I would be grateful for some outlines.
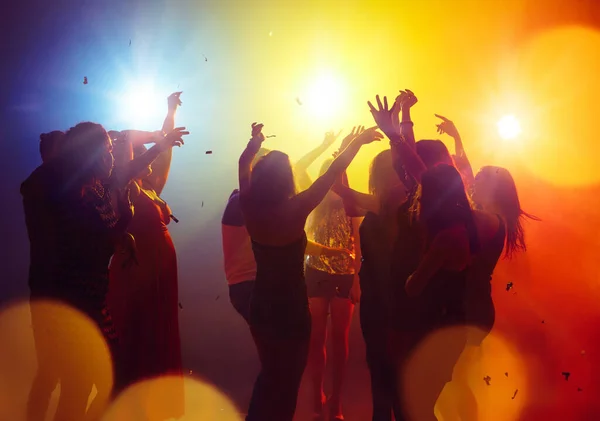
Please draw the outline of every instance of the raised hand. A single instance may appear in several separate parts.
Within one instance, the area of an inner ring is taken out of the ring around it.
[[[175,146],[181,147],[184,144],[183,137],[184,136],[189,134],[185,127],[178,127],[173,130],[167,134],[161,139],[156,142],[156,144],[160,149],[161,151],[165,151]]]
[[[170,111],[175,111],[178,107],[182,105],[182,101],[180,99],[180,95],[182,94],[182,90],[178,92],[172,93],[167,99],[168,103],[168,107]]]
[[[364,126],[354,126],[349,134],[343,139],[338,152],[339,154],[339,151],[343,151],[349,144],[365,130]]]
[[[371,143],[375,141],[379,141],[385,137],[381,133],[377,131],[377,126],[375,126],[365,130],[359,135],[358,135],[354,141],[358,142],[363,145]]]
[[[437,126],[437,132],[440,134],[447,134],[454,138],[459,137],[458,131],[456,127],[452,121],[445,117],[437,114],[435,114],[436,117],[441,119],[443,121],[435,126]]]
[[[342,130],[340,130],[337,134],[332,131],[330,131],[326,133],[322,144],[323,144],[324,147],[328,147],[335,143],[335,142],[342,132]]]
[[[394,126],[394,122],[393,115],[398,113],[400,105],[400,102],[395,102],[391,109],[388,106],[387,97],[383,97],[383,105],[378,94],[376,97],[378,108],[375,108],[372,103],[368,101],[369,108],[377,125],[388,137],[399,134],[398,128]]]
[[[262,143],[265,139],[265,137],[262,131],[263,126],[264,128],[264,124],[255,122],[251,124],[252,132],[251,140],[258,141],[256,142]]]
[[[410,108],[415,105],[418,101],[417,97],[415,95],[411,90],[406,89],[404,90],[400,90],[400,95],[397,96],[396,101],[397,102],[399,103],[401,108],[403,109],[406,107]]]

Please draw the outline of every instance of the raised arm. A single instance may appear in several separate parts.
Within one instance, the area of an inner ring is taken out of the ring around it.
[[[352,208],[353,207],[358,208],[375,213],[378,213],[379,209],[379,204],[377,199],[372,195],[356,191],[345,185],[337,181],[332,187],[332,191],[341,197],[345,205]]]
[[[464,148],[461,137],[455,125],[452,121],[441,115],[436,114],[434,115],[443,121],[437,125],[437,130],[439,134],[447,134],[454,139],[455,149],[454,161],[462,176],[467,188],[473,185],[474,181],[474,174],[471,165]]]
[[[291,209],[297,215],[302,218],[306,218],[315,207],[321,202],[336,180],[349,165],[352,161],[362,146],[376,140],[380,140],[384,136],[376,130],[376,126],[366,130],[348,145],[334,160],[326,172],[321,176],[306,190],[298,194],[290,201]]]
[[[111,185],[115,188],[121,188],[125,186],[132,180],[136,178],[140,173],[157,159],[159,155],[169,149],[171,149],[175,146],[180,146],[184,143],[182,137],[189,134],[184,127],[180,127],[173,130],[168,134],[164,136],[161,140],[157,141],[155,145],[143,154],[125,164],[122,169],[111,178]]]
[[[253,160],[261,147],[262,143],[266,138],[262,132],[263,124],[252,123],[252,136],[245,149],[242,153],[239,159],[239,181],[240,199],[243,201],[249,192],[250,188],[251,166]]]
[[[152,164],[152,173],[143,180],[144,184],[148,184],[159,196],[162,193],[167,181],[170,169],[172,157],[172,148],[169,149],[161,153]],[[162,133],[168,133],[174,129],[175,125],[175,118],[178,107],[182,104],[180,98],[181,92],[175,92],[168,97],[168,111],[162,126]]]
[[[311,185],[312,181],[308,173],[308,167],[334,143],[341,133],[341,131],[337,133],[331,132],[327,132],[321,144],[306,154],[294,165],[294,172],[298,186],[301,191],[306,189]]]
[[[399,132],[404,138],[408,146],[414,149],[415,145],[414,125],[411,119],[411,108],[419,101],[412,91],[407,89],[405,90],[400,90],[400,95],[395,99],[400,105],[402,118],[399,124]]]
[[[376,123],[386,134],[390,140],[393,157],[399,159],[401,167],[420,184],[421,176],[426,169],[426,167],[416,152],[416,148],[412,147],[403,137],[394,126],[393,119],[393,115],[396,113],[400,103],[396,101],[390,110],[388,106],[387,97],[384,97],[383,104],[380,98],[378,94],[376,97],[377,105],[377,109],[369,100],[368,104],[371,112]],[[398,171],[400,167],[397,162],[393,165]]]

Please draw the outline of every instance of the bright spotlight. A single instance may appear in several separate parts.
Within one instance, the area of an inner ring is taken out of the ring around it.
[[[121,115],[123,122],[127,125],[125,129],[155,130],[161,126],[167,109],[166,98],[158,94],[153,84],[147,81],[132,83],[125,92],[121,101]]]
[[[313,83],[309,88],[304,100],[305,106],[309,109],[311,113],[318,117],[326,118],[330,118],[335,115],[339,114],[345,103],[345,97],[346,93],[342,81],[331,74],[321,74]]]
[[[506,115],[499,120],[497,124],[499,134],[502,139],[508,140],[515,139],[521,132],[521,127],[519,122],[514,115]]]

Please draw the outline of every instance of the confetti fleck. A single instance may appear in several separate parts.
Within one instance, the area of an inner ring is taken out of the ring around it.
[[[303,104],[299,97],[296,97],[296,101],[298,104],[299,105],[303,105]]]
[[[201,207],[205,206],[204,205],[204,201],[201,202]]]
[[[507,378],[508,376],[508,372],[506,372],[504,373]]]
[[[177,219],[174,215],[170,214],[169,216],[175,223],[179,223],[178,217]]]
[[[516,389],[512,397],[513,401],[516,397],[518,392],[518,389]]]
[[[584,350],[582,350],[581,353],[582,356],[586,355],[586,351]]]
[[[545,320],[542,320],[541,323],[544,324],[545,324]]]
[[[193,373],[193,371],[191,370],[189,370],[189,375],[192,375]]]
[[[568,381],[569,377],[572,374],[569,372],[562,372],[561,374],[564,376],[566,381]]]
[[[273,34],[273,31],[270,31],[269,34],[270,38]]]
[[[509,291],[513,288],[513,282],[508,282],[506,288],[507,293]]]
[[[215,300],[216,301],[218,301],[220,297],[220,295],[218,295]]]
[[[181,303],[180,304],[180,301],[178,305],[180,309],[183,309],[183,307]]]
[[[582,392],[583,390],[583,389],[578,387],[577,390],[578,392]]]
[[[491,377],[489,376],[484,377],[483,379],[486,383],[487,386],[490,386],[491,384]]]
[[[129,43],[129,45],[130,47],[132,42],[130,38]]]
[[[83,84],[86,85],[88,84],[88,78],[84,76]]]
[[[273,138],[277,136],[275,135],[269,135],[264,138]]]
[[[205,59],[205,62],[209,61],[208,60],[208,58],[203,54],[202,54]]]
[[[210,150],[208,151],[206,151],[205,154],[211,154],[214,152]]]

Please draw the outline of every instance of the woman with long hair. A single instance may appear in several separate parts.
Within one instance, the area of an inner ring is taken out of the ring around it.
[[[169,406],[162,405],[165,414],[151,414],[152,419],[180,418],[184,412],[184,398],[179,321],[178,276],[176,251],[168,229],[172,213],[170,207],[160,196],[168,179],[172,155],[172,148],[162,153],[147,167],[137,174],[127,186],[134,209],[134,215],[127,229],[136,239],[136,264],[129,264],[123,254],[117,253],[111,262],[110,273],[109,305],[123,344],[124,359],[127,363],[126,382],[130,384],[154,377],[163,376],[182,377],[179,385],[170,389],[168,399],[161,397]],[[132,158],[133,160],[147,151],[141,141],[147,141],[141,136],[124,136],[121,140],[122,144],[115,148],[116,172]],[[162,132],[169,132],[174,129],[177,109],[181,105],[180,92],[175,92],[167,98],[168,111],[162,127]]]
[[[348,355],[348,335],[355,303],[358,299],[355,293],[355,262],[351,255],[327,256],[322,254],[306,256],[305,275],[312,323],[308,365],[312,377],[314,418],[317,421],[325,418],[324,409],[327,405],[331,421],[344,419],[341,404],[341,393]],[[347,214],[343,199],[330,190],[323,200],[309,216],[306,229],[308,239],[325,246],[355,251],[358,246],[355,242],[354,224],[352,218]],[[332,392],[330,398],[326,399],[323,386],[327,356],[326,352],[327,326],[328,315],[331,315],[331,330],[333,354],[333,367]],[[319,176],[324,175],[334,160],[327,159],[322,165]],[[342,144],[342,148],[355,137],[353,133],[350,138]]]
[[[252,127],[252,137],[240,158],[239,169],[240,203],[248,231],[251,237],[257,267],[257,271],[250,312],[250,327],[257,349],[262,368],[258,378],[248,412],[247,421],[264,420],[291,421],[294,416],[299,386],[306,364],[310,337],[311,323],[303,266],[306,243],[305,224],[309,215],[325,196],[338,176],[344,171],[362,146],[382,137],[374,128],[367,130],[353,141],[334,161],[326,172],[305,191],[296,194],[292,169],[288,156],[280,151],[272,151],[266,155],[251,168],[251,163],[265,138],[262,132],[263,125],[254,123]]]
[[[359,273],[361,296],[360,317],[361,328],[366,347],[366,357],[371,379],[371,388],[373,412],[372,417],[373,421],[390,420],[393,412],[399,420],[400,416],[397,394],[394,362],[389,358],[387,344],[391,315],[390,300],[392,287],[390,278],[393,246],[399,230],[397,219],[398,210],[406,200],[406,188],[393,167],[393,159],[391,150],[383,150],[372,160],[369,173],[369,194],[359,193],[340,183],[334,185],[334,190],[351,206],[363,209],[366,213],[360,227],[360,245],[362,256],[362,262]]]
[[[460,174],[454,167],[442,163],[423,172],[420,179],[420,193],[418,199],[418,217],[425,230],[425,251],[419,267],[406,281],[406,289],[413,320],[409,343],[412,355],[405,366],[401,389],[404,408],[409,417],[425,421],[435,421],[434,407],[446,383],[452,379],[452,373],[466,342],[464,330],[450,328],[463,326],[466,320],[464,304],[467,286],[467,275],[471,262],[471,255],[479,252],[479,239],[475,222]],[[436,339],[434,345],[424,342],[432,337]]]
[[[113,163],[112,142],[107,132],[101,125],[93,123],[80,123],[67,132],[59,155],[38,167],[22,185],[21,190],[31,248],[29,281],[32,299],[51,299],[60,301],[78,310],[94,322],[103,335],[112,354],[115,376],[115,391],[122,386],[119,377],[121,369],[119,354],[116,350],[117,337],[106,303],[108,284],[108,264],[117,244],[128,242],[126,230],[132,214],[127,192],[123,190],[113,202],[112,192],[118,192],[120,187],[125,185],[131,175],[150,162],[161,152],[179,142],[181,132],[169,133],[153,150],[127,167],[120,175],[112,174]],[[32,388],[28,405],[29,419],[43,419],[46,406],[40,393],[48,379],[60,378],[61,394],[55,420],[98,419],[111,394],[111,385],[104,374],[96,371],[93,363],[101,350],[82,337],[77,324],[54,319],[49,314],[44,321],[44,327],[53,340],[46,344],[49,357],[43,360],[44,364],[39,366]],[[88,398],[93,384],[98,388],[96,398],[86,413]],[[68,358],[75,345],[78,351],[81,358]]]

